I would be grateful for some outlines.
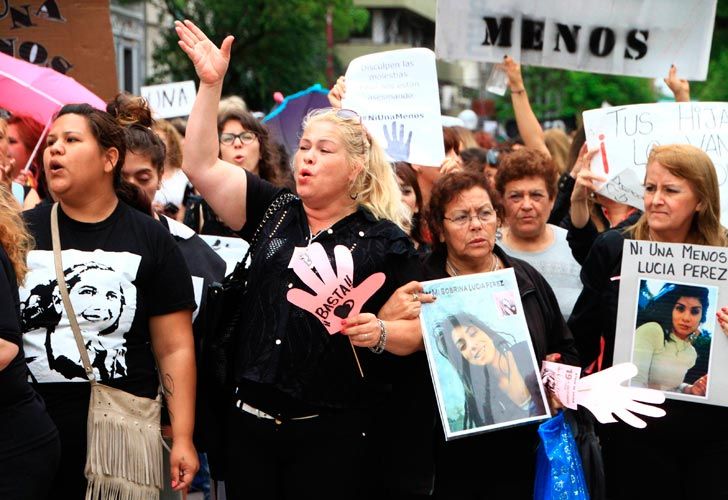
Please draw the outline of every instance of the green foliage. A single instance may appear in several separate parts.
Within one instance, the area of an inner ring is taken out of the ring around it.
[[[586,110],[600,107],[605,101],[613,105],[621,105],[654,102],[656,97],[651,79],[608,75],[535,67],[523,67],[524,83],[536,116],[542,119],[579,115]],[[514,117],[509,94],[497,101],[499,120],[506,120]]]
[[[266,109],[272,105],[272,92],[293,93],[317,82],[326,83],[326,12],[329,5],[333,7],[334,36],[339,39],[346,38],[351,31],[362,29],[368,21],[368,11],[353,6],[353,0],[290,0],[282,1],[260,0],[164,0],[164,6],[175,19],[191,19],[218,45],[229,33],[235,36],[229,68],[225,78],[223,93],[241,95],[252,109]],[[195,79],[194,69],[185,54],[179,49],[175,32],[171,29],[163,33],[163,42],[155,48],[153,55],[155,67],[154,82]]]
[[[712,41],[711,56],[709,65],[708,78],[705,82],[691,82],[691,98],[703,101],[728,101],[728,87],[725,82],[728,80],[728,0],[719,0],[717,6],[716,16]]]

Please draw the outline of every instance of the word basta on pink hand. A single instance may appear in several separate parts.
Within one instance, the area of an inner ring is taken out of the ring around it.
[[[307,248],[296,248],[289,264],[299,278],[314,292],[313,294],[301,289],[290,289],[287,295],[288,301],[314,315],[324,326],[330,335],[341,331],[341,321],[353,315],[359,314],[364,304],[385,283],[385,275],[381,272],[372,274],[355,288],[353,284],[354,266],[351,251],[344,246],[338,245],[334,249],[336,273],[333,269],[323,246],[319,243],[313,243]]]

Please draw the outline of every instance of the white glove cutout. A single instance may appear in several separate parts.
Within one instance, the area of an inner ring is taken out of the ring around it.
[[[660,391],[646,388],[628,387],[621,384],[638,374],[638,369],[634,364],[626,362],[616,365],[578,380],[575,389],[575,402],[589,409],[600,423],[612,423],[617,422],[613,414],[629,425],[638,428],[646,428],[646,422],[634,415],[639,414],[654,417],[663,417],[666,413],[664,409],[641,403],[662,404],[665,400],[665,395]]]
[[[300,279],[316,293],[312,294],[300,289],[290,289],[287,294],[288,301],[316,316],[331,335],[341,331],[341,320],[353,315],[359,314],[366,301],[384,284],[385,276],[382,272],[372,274],[356,287],[353,286],[354,266],[351,251],[340,244],[334,248],[336,274],[333,269],[323,246],[319,243],[314,243],[306,248],[296,248],[289,265]]]

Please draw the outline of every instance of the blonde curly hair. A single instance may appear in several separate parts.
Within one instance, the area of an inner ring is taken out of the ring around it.
[[[26,258],[28,253],[34,246],[34,241],[27,228],[20,214],[20,208],[16,200],[9,189],[4,185],[0,185],[0,244],[5,250],[8,255],[15,272],[18,285],[23,285],[27,270]]]

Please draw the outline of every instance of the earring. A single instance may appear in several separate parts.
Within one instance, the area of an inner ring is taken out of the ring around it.
[[[358,193],[353,194],[353,196],[350,192],[349,195],[350,199],[355,200],[358,198]]]

